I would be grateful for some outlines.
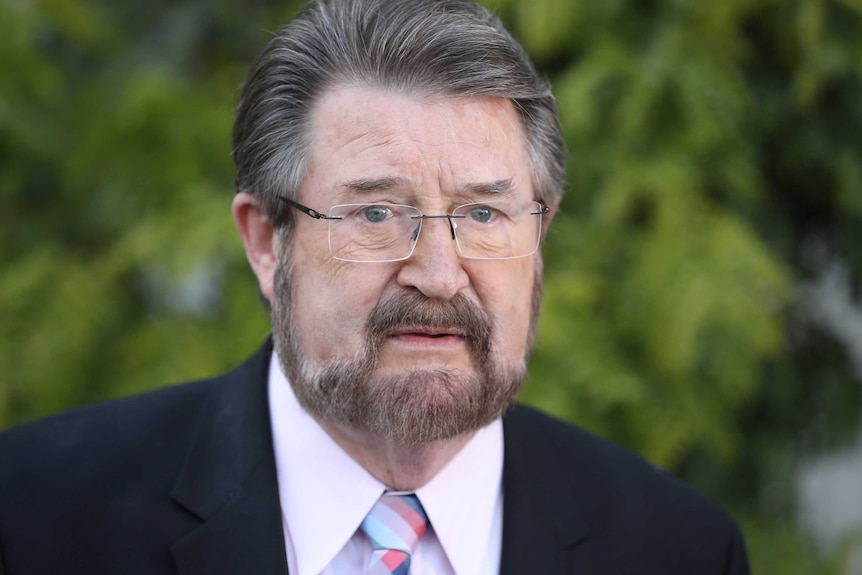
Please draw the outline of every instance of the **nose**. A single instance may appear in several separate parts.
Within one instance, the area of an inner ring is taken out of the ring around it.
[[[453,236],[453,228],[448,218],[429,218],[422,221],[420,234],[411,257],[403,262],[397,276],[398,285],[415,288],[428,298],[446,300],[451,299],[469,284],[469,278],[463,267]]]

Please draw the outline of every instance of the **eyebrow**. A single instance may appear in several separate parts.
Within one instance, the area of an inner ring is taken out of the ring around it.
[[[357,192],[362,192],[383,191],[390,190],[397,187],[405,185],[406,181],[404,178],[394,177],[383,177],[385,178],[352,180],[343,184],[342,187],[347,190]]]
[[[381,178],[351,180],[344,183],[341,187],[349,191],[362,192],[387,191],[396,188],[405,186],[407,182],[406,178],[396,177],[385,177]],[[460,188],[459,194],[468,196],[499,195],[513,191],[513,177],[489,182],[470,182]]]
[[[499,180],[491,182],[481,182],[469,183],[462,187],[461,193],[469,195],[497,195],[513,191],[513,178],[509,178],[504,180]]]

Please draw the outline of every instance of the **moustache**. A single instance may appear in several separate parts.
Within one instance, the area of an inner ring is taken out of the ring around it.
[[[446,301],[427,298],[416,291],[405,291],[397,294],[377,304],[369,317],[367,331],[370,342],[377,349],[389,336],[399,332],[425,328],[447,331],[461,335],[478,359],[485,359],[490,352],[491,340],[491,323],[487,315],[479,305],[460,294]]]

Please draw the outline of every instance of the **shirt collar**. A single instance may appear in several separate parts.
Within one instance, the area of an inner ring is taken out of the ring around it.
[[[311,416],[301,408],[281,368],[277,354],[273,352],[269,372],[269,402],[281,507],[294,547],[299,575],[321,573],[353,535],[364,518],[386,487],[342,450]],[[460,575],[480,572],[484,555],[475,551],[486,548],[500,496],[503,458],[503,433],[501,420],[497,420],[477,433],[459,453],[428,484],[415,491],[456,574]]]
[[[485,559],[485,551],[488,547],[495,514],[500,499],[503,458],[503,432],[501,420],[497,419],[488,426],[478,431],[468,444],[428,483],[415,491],[456,574],[460,575],[480,573]]]

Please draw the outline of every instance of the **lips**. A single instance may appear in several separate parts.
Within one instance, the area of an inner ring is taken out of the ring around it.
[[[462,330],[454,329],[424,328],[412,327],[405,329],[399,329],[392,334],[393,336],[406,335],[421,337],[433,338],[456,337],[463,338],[464,334]]]
[[[418,328],[409,328],[407,329],[401,329],[394,331],[388,335],[388,338],[402,341],[425,342],[430,342],[434,341],[442,343],[448,341],[456,341],[461,342],[465,341],[465,336],[461,331],[457,330],[426,329]]]
[[[367,329],[370,348],[374,353],[387,341],[399,342],[431,349],[442,349],[466,344],[478,362],[482,363],[490,350],[491,331],[489,319],[478,305],[459,294],[447,301],[431,300],[414,291],[404,291],[378,303],[370,316]]]

